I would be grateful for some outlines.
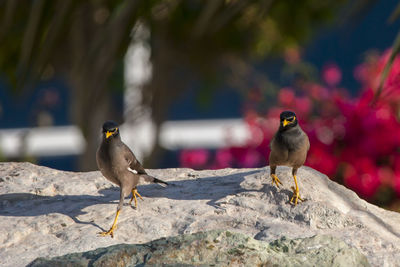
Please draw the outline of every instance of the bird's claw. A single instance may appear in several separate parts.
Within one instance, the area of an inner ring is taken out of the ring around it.
[[[143,199],[142,197],[138,192],[136,188],[132,190],[132,196],[129,202],[129,204],[130,206],[133,199],[135,202],[135,207],[137,210],[137,200],[136,196],[138,196],[142,201]]]
[[[271,174],[272,182],[272,184],[274,184],[279,188],[280,185],[284,185],[283,184],[275,174]]]
[[[302,203],[304,200],[304,199],[300,197],[299,190],[292,186],[293,187],[291,187],[293,191],[293,195],[290,201],[290,203],[294,204],[296,206],[299,199]]]
[[[102,232],[97,233],[99,234],[99,235],[104,237],[105,236],[110,235],[112,239],[113,237],[114,239],[114,231],[116,228],[117,227],[114,227],[110,228],[108,231]]]

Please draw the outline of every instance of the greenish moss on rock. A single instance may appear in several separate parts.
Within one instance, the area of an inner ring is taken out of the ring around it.
[[[75,253],[53,258],[38,258],[29,265],[33,267],[42,266],[303,266],[370,266],[365,256],[356,249],[349,246],[341,240],[325,235],[318,235],[307,238],[290,239],[282,238],[269,243],[256,240],[243,234],[227,231],[210,231],[159,239],[145,244],[121,244],[82,253]]]

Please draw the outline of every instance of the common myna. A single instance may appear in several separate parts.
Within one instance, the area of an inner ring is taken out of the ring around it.
[[[290,203],[297,205],[298,200],[304,201],[300,196],[296,177],[297,171],[305,162],[310,145],[308,137],[298,124],[298,120],[295,113],[291,111],[285,111],[280,114],[280,126],[270,144],[271,151],[269,158],[271,181],[279,188],[279,184],[283,185],[275,173],[277,165],[284,165],[292,167],[292,173],[296,187],[292,187],[293,193]]]
[[[99,233],[103,236],[110,235],[113,237],[113,231],[115,230],[118,217],[123,206],[124,198],[132,192],[132,196],[129,203],[130,205],[134,198],[135,203],[135,207],[137,207],[137,201],[136,196],[142,199],[141,195],[137,191],[137,185],[140,178],[144,178],[147,182],[161,183],[167,185],[167,183],[147,174],[145,170],[127,145],[124,144],[121,140],[118,125],[112,121],[108,121],[103,124],[102,129],[103,136],[101,144],[97,151],[96,156],[97,164],[101,172],[107,179],[120,187],[120,198],[115,218],[111,227],[108,231]]]

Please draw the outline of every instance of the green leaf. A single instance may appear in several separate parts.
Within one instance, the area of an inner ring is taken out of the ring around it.
[[[376,91],[373,101],[371,102],[373,106],[375,104],[382,93],[383,89],[384,82],[385,82],[391,68],[394,60],[397,55],[400,51],[400,31],[399,31],[394,42],[392,46],[392,50],[388,61],[385,66],[381,75],[381,77],[378,89]]]
[[[400,14],[400,2],[396,7],[395,9],[390,16],[388,20],[389,23],[393,23],[394,22],[399,18]]]

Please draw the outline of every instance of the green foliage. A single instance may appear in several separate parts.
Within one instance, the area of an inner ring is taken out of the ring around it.
[[[192,0],[188,1],[166,0],[153,1],[137,1],[137,8],[132,10],[128,29],[120,29],[123,33],[118,45],[121,50],[114,56],[122,57],[129,42],[129,33],[137,20],[144,21],[150,26],[153,39],[152,50],[157,54],[158,39],[162,38],[173,48],[180,51],[187,64],[204,73],[209,72],[224,55],[230,54],[260,58],[282,51],[285,47],[298,44],[308,39],[315,28],[332,19],[338,8],[344,1],[319,1],[315,0],[299,1],[287,0],[275,1],[269,0],[247,1],[228,0],[224,1],[210,1]],[[72,52],[77,42],[95,42],[86,53],[97,53],[96,57],[101,57],[100,48],[117,35],[119,31],[106,31],[114,19],[118,20],[126,7],[126,2],[121,0],[107,1],[103,0],[91,1],[68,0],[62,1],[41,0],[35,1],[9,0],[0,2],[1,29],[0,34],[0,66],[2,73],[14,87],[21,88],[40,77],[49,64],[55,67],[56,74],[67,72],[72,63],[79,60],[70,58],[83,56]],[[88,19],[82,20],[79,13],[84,13]],[[73,31],[79,31],[82,36],[73,36]],[[87,56],[81,60],[91,60],[94,56]],[[72,40],[75,38],[83,38],[83,40]]]
[[[71,50],[72,42],[72,32],[78,23],[81,32],[87,34],[87,42],[92,42],[106,27],[113,17],[119,16],[118,7],[122,6],[123,1],[86,1],[70,0],[60,1],[42,0],[32,1],[10,0],[0,2],[0,15],[3,19],[0,26],[0,65],[2,73],[14,88],[20,89],[38,79],[43,73],[48,65],[55,66],[58,74],[65,72],[74,55]],[[80,23],[78,13],[83,13],[90,19]]]
[[[345,1],[318,1],[314,0],[302,1],[285,0],[277,1],[206,1],[194,0],[192,1],[159,1],[150,9],[151,13],[146,16],[147,21],[151,26],[151,31],[161,34],[176,47],[196,61],[203,61],[218,58],[219,55],[230,53],[255,56],[264,58],[272,53],[281,52],[288,46],[298,45],[309,38],[313,30],[325,23],[332,20],[338,9]]]

